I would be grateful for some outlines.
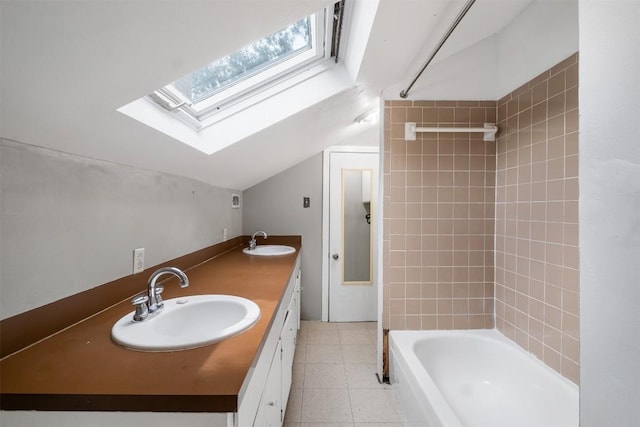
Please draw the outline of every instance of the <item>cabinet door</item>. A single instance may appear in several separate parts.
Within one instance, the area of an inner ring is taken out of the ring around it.
[[[295,320],[296,324],[296,329],[300,329],[301,304],[301,270],[302,269],[298,268],[294,288],[294,296],[296,303],[295,302],[296,314]]]
[[[294,296],[291,302],[283,328],[281,337],[282,353],[282,391],[281,398],[283,409],[286,409],[286,405],[288,400],[292,382],[292,378],[293,360],[295,351],[297,332],[297,319],[296,300]]]
[[[281,386],[282,373],[281,362],[281,341],[279,340],[271,365],[263,393],[253,426],[256,427],[279,427],[282,425],[283,413]]]

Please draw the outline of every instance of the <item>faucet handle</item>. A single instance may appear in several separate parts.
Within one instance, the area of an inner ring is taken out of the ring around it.
[[[160,309],[164,307],[164,304],[162,299],[161,294],[164,290],[164,286],[162,285],[156,285],[155,288],[155,293],[156,305],[157,309]]]
[[[134,322],[137,322],[145,320],[147,318],[149,313],[147,303],[149,299],[147,295],[136,295],[130,302],[136,307],[135,312],[133,318]]]

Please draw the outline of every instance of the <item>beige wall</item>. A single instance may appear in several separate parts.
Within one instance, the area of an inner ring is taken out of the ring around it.
[[[496,326],[500,331],[572,381],[579,383],[579,305],[578,230],[578,66],[575,54],[498,101],[498,124],[500,131],[497,147],[496,226]]]
[[[383,303],[383,329],[443,329],[488,328],[493,326],[494,299],[493,272],[495,153],[495,142],[484,142],[481,134],[433,134],[419,133],[416,141],[404,141],[404,123],[409,120],[425,126],[433,125],[470,127],[496,121],[496,102],[482,102],[386,101],[385,106],[384,168]]]

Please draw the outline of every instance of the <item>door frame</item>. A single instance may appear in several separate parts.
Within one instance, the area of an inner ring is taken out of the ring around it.
[[[377,318],[376,369],[379,381],[383,376],[383,338],[382,323],[383,301],[383,282],[382,259],[384,200],[384,152],[380,150],[379,146],[334,146],[323,150],[322,199],[322,257],[321,278],[322,282],[321,321],[328,321],[329,293],[329,263],[330,259],[329,234],[329,197],[330,161],[331,153],[337,152],[350,153],[379,153],[378,178],[378,190],[376,212],[374,219],[377,231],[372,242],[373,275],[372,276],[373,284],[377,289]]]
[[[332,153],[372,153],[381,154],[378,146],[334,146],[328,148],[323,151],[323,172],[322,179],[323,183],[322,212],[322,302],[322,308],[321,321],[328,321],[329,307],[329,260],[330,256],[329,237],[329,202],[330,158]],[[375,218],[378,232],[372,242],[373,276],[372,278],[373,284],[378,290],[378,307],[377,311],[378,323],[381,319],[381,294],[379,285],[381,284],[378,271],[380,266],[379,262],[382,224],[381,217],[381,199],[379,196],[376,208],[376,214]],[[378,194],[381,195],[382,171],[379,164]]]

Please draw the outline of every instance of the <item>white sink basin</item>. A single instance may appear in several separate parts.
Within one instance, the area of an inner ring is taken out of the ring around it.
[[[258,245],[253,251],[248,248],[243,249],[243,252],[250,255],[263,256],[271,256],[284,255],[288,254],[295,253],[295,248],[289,246],[281,245]]]
[[[144,351],[170,351],[181,350],[199,347],[214,343],[238,334],[252,327],[258,320],[260,316],[260,308],[253,301],[240,297],[228,295],[199,295],[165,300],[165,308],[159,312],[151,314],[147,320],[139,322],[133,322],[133,311],[114,323],[111,334],[113,341],[127,348]]]

